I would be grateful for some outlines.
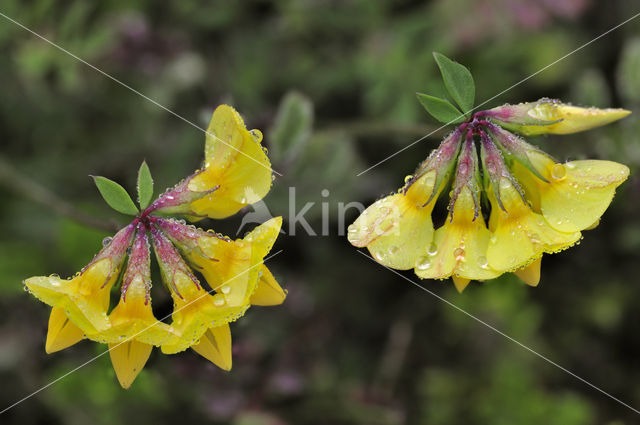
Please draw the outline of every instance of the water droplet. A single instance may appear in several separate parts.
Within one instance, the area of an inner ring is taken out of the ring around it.
[[[438,250],[438,248],[436,244],[432,242],[428,249],[427,253],[431,256],[433,256],[437,254]]]
[[[388,251],[390,252],[388,253],[392,255],[395,254],[399,251],[399,247],[395,246],[391,246]]]
[[[428,256],[424,256],[419,258],[416,264],[415,268],[418,270],[424,270],[422,271],[429,269],[431,266],[431,261],[429,257]]]
[[[405,184],[409,182],[413,177],[413,175],[407,175],[404,179]]]
[[[565,178],[567,173],[564,165],[559,163],[555,164],[554,164],[551,171],[551,175],[554,180],[561,180]]]
[[[223,296],[219,295],[215,295],[213,298],[214,305],[219,306],[221,306],[225,304],[225,300]]]
[[[221,287],[221,292],[224,294],[229,294],[231,290],[231,287],[227,285],[225,285]]]
[[[504,178],[500,180],[500,184],[499,185],[500,189],[504,189],[504,190],[508,189],[512,187],[512,183],[506,178]]]
[[[478,264],[479,262],[480,267],[485,269],[488,268],[488,260],[486,257],[482,256],[481,255],[478,259]]]
[[[465,253],[464,249],[460,248],[456,248],[453,253],[456,260],[457,261],[463,261],[465,257]]]
[[[261,141],[262,137],[262,132],[261,134],[260,130],[254,129],[252,130],[249,131],[249,132],[254,139],[254,140],[258,142]]]
[[[113,239],[112,237],[105,237],[102,241],[103,248],[109,245],[110,245]]]

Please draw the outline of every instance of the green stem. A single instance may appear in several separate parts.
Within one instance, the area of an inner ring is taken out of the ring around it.
[[[4,158],[0,157],[0,184],[19,195],[50,208],[59,214],[86,226],[110,232],[117,231],[121,226],[114,221],[104,221],[86,213],[78,209],[70,203],[61,198],[39,183],[22,174]]]

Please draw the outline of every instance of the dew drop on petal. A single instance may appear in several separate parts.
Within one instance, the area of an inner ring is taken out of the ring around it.
[[[113,239],[112,237],[105,237],[102,241],[103,248],[109,245],[110,245]]]
[[[225,285],[221,287],[221,292],[224,294],[229,294],[231,290],[231,287],[227,285]]]
[[[488,268],[488,260],[486,257],[482,256],[478,257],[478,264],[479,264],[481,268],[485,269]]]
[[[415,269],[419,270],[428,270],[431,266],[431,261],[429,257],[427,256],[422,256],[424,257],[420,257],[416,263]]]
[[[509,189],[512,185],[512,183],[506,178],[501,179],[501,180],[499,184],[500,189],[505,189],[503,190]]]
[[[391,246],[388,251],[389,251],[389,254],[393,255],[397,253],[399,251],[399,247],[397,246]]]
[[[465,253],[464,249],[460,248],[456,248],[453,253],[456,260],[457,261],[464,261],[465,257]]]
[[[438,250],[438,246],[434,243],[432,242],[428,249],[427,253],[431,256],[433,256],[437,254]]]
[[[554,180],[561,180],[565,178],[567,173],[564,165],[559,163],[555,164],[554,164],[551,171],[551,175]]]

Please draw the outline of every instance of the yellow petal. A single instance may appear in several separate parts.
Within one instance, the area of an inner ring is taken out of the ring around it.
[[[415,265],[415,272],[420,278],[443,279],[453,275],[463,278],[479,280],[493,279],[502,273],[492,269],[488,264],[486,253],[491,233],[486,227],[482,216],[478,215],[474,221],[475,206],[470,189],[465,187],[459,194],[454,207],[453,220],[447,218],[443,226],[436,230],[430,248],[424,251],[422,256],[418,259]]]
[[[249,300],[252,305],[266,306],[270,306],[282,304],[286,297],[286,293],[277,282],[268,268],[263,265],[261,269],[261,274],[255,291]]]
[[[247,304],[258,283],[258,277],[264,257],[268,254],[279,234],[282,222],[282,217],[275,217],[257,227],[241,240],[232,241],[221,239],[213,235],[208,234],[199,238],[198,244],[205,257],[196,252],[187,253],[188,260],[196,265],[204,276],[208,284],[223,297],[227,306],[241,306]]]
[[[53,307],[50,314],[45,349],[48,354],[64,349],[82,340],[85,333],[71,322],[62,308],[57,307]]]
[[[109,304],[110,289],[118,278],[118,268],[113,267],[112,261],[108,258],[104,258],[92,264],[82,273],[69,280],[60,279],[57,275],[34,277],[25,280],[25,284],[29,291],[40,300],[53,307],[59,307],[65,310],[70,320],[87,334],[96,333],[107,329],[110,325],[106,314]]]
[[[171,327],[176,336],[161,346],[162,352],[166,354],[173,354],[185,350],[199,340],[208,328],[221,326],[237,319],[242,316],[249,306],[249,304],[238,306],[227,306],[223,294],[209,295],[204,289],[197,287],[193,281],[181,271],[176,271],[172,281],[178,290],[179,295],[170,287],[174,305]]]
[[[493,268],[500,271],[512,271],[522,267],[545,252],[556,252],[569,247],[576,243],[581,237],[579,232],[568,233],[560,232],[551,227],[541,215],[534,212],[524,203],[516,189],[507,178],[503,178],[500,184],[500,195],[506,212],[501,209],[490,189],[488,191],[490,200],[492,205],[490,221],[490,228],[494,234],[490,239],[487,254],[488,263]]]
[[[459,293],[462,293],[463,291],[468,285],[470,283],[470,279],[462,278],[455,275],[453,276],[452,277],[453,281],[456,288]]]
[[[616,188],[626,180],[629,174],[629,168],[616,162],[593,160],[574,161],[564,164],[557,164],[542,155],[532,154],[532,158],[536,167],[549,182],[545,182],[532,176],[530,172],[516,165],[514,169],[514,173],[527,189],[527,197],[533,192],[531,198],[536,199],[542,214],[552,227],[563,232],[573,232],[586,229],[596,223],[609,206],[615,193]]]
[[[375,260],[388,267],[404,270],[413,268],[417,260],[427,250],[431,243],[434,231],[431,216],[435,199],[427,205],[423,206],[430,196],[435,180],[435,170],[424,175],[413,184],[405,194],[398,193],[377,201],[366,209],[348,229],[348,238],[351,244],[358,247],[367,247]]]
[[[232,365],[231,335],[229,325],[225,325],[208,329],[202,336],[198,344],[191,346],[192,349],[222,369],[227,371],[231,369]]]
[[[124,389],[128,389],[144,367],[150,355],[152,349],[151,345],[129,340],[125,342],[119,343],[109,344],[109,352],[112,364],[119,382]]]
[[[542,102],[528,112],[531,117],[544,121],[549,121],[562,120],[554,124],[538,126],[524,126],[520,133],[527,135],[550,134],[567,134],[574,133],[605,125],[623,118],[630,114],[630,111],[622,109],[612,109],[584,108],[560,103]]]
[[[540,257],[527,266],[518,270],[514,272],[520,279],[528,285],[535,287],[539,284],[540,279],[541,259],[543,257]]]
[[[239,114],[229,105],[221,105],[214,112],[207,131],[205,153],[205,171],[192,179],[188,186],[191,191],[206,191],[218,186],[217,190],[210,195],[193,203],[192,208],[197,214],[206,215],[212,218],[224,218],[234,214],[244,206],[257,202],[267,194],[271,186],[271,164],[261,144],[262,134],[256,130],[249,132]]]
[[[125,299],[121,297],[118,304],[109,315],[111,326],[106,330],[96,334],[87,335],[93,340],[104,343],[115,343],[130,338],[142,343],[159,346],[167,342],[173,335],[173,331],[168,325],[157,320],[152,311],[151,300],[147,298],[147,290],[145,282],[141,276],[137,275],[130,283],[127,289]]]

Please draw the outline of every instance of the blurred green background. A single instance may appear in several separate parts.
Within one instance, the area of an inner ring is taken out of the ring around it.
[[[288,187],[296,187],[296,205],[316,202],[306,216],[316,233],[321,231],[321,201],[330,205],[330,237],[310,237],[298,226],[295,236],[282,235],[274,248],[285,250],[268,264],[290,295],[283,306],[251,309],[243,319],[233,324],[234,368],[227,374],[190,351],[169,357],[155,351],[130,391],[121,390],[105,355],[0,416],[0,422],[21,424],[208,423],[241,425],[318,424],[501,424],[616,425],[639,423],[635,413],[358,254],[339,233],[337,202],[359,201],[366,204],[396,189],[443,136],[442,130],[362,176],[356,174],[438,127],[415,100],[415,91],[437,94],[443,90],[431,52],[435,49],[467,65],[475,76],[478,103],[496,94],[638,12],[638,3],[625,0],[434,0],[183,1],[107,0],[100,1],[2,0],[0,11],[202,127],[217,104],[230,103],[240,111],[250,128],[262,129],[275,169],[283,174],[264,201],[274,215],[289,216]],[[134,192],[136,168],[146,158],[160,191],[192,172],[202,160],[204,134],[5,19],[0,21],[0,410],[104,351],[106,347],[86,341],[50,356],[43,350],[49,309],[23,291],[21,282],[25,277],[54,273],[71,276],[91,259],[112,225],[125,219],[105,206],[87,174],[108,176]],[[577,104],[631,108],[635,114],[621,122],[583,134],[542,138],[532,141],[560,159],[600,158],[626,163],[633,171],[599,225],[577,247],[543,260],[541,286],[532,289],[511,276],[471,286],[459,296],[450,281],[422,281],[433,291],[635,407],[640,407],[640,320],[638,276],[640,260],[640,181],[636,176],[640,162],[640,19],[636,19],[494,100],[487,107],[550,96]],[[202,225],[234,236],[242,214],[225,221],[204,221]],[[158,283],[153,304],[169,308]],[[346,225],[356,218],[357,210],[349,210]]]

